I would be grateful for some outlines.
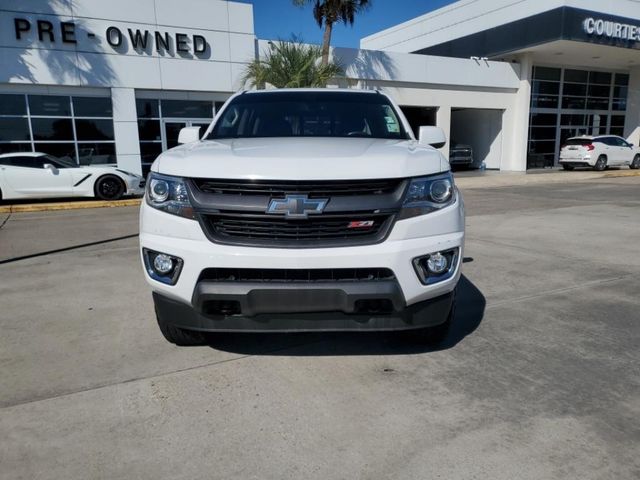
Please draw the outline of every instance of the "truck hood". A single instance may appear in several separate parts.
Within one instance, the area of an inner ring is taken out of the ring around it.
[[[152,171],[175,176],[203,178],[264,179],[297,180],[327,180],[393,178],[427,175],[449,170],[449,164],[438,151],[430,147],[421,146],[414,140],[394,140],[359,138],[252,138],[244,139],[207,140],[180,146],[165,152],[153,163]]]

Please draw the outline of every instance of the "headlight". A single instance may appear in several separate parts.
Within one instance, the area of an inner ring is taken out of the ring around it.
[[[147,204],[154,208],[176,215],[191,219],[195,218],[194,212],[189,199],[185,183],[182,178],[163,175],[151,172],[149,175],[146,193]]]
[[[413,179],[410,184],[405,197],[399,219],[404,219],[429,213],[446,207],[454,203],[456,196],[455,186],[451,172],[447,173]]]

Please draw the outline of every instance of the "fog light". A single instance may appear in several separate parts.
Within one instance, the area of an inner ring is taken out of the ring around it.
[[[173,268],[173,261],[171,257],[165,254],[158,254],[153,261],[154,269],[159,273],[164,275],[169,273]]]
[[[151,278],[162,283],[169,285],[175,285],[179,277],[183,265],[183,261],[181,258],[167,254],[154,251],[143,248],[143,258],[146,271]]]
[[[439,252],[430,255],[427,260],[427,265],[429,272],[438,275],[443,273],[447,269],[448,265],[448,261],[446,257]]]
[[[430,285],[450,279],[455,275],[459,257],[459,248],[455,248],[432,253],[413,259],[413,265],[420,282],[425,285]]]

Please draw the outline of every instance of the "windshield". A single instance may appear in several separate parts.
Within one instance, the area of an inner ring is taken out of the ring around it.
[[[48,163],[50,163],[59,168],[75,168],[79,166],[67,158],[61,158],[55,157],[51,155],[45,155],[44,157]]]
[[[368,93],[332,92],[273,92],[271,93],[249,93],[237,96],[227,107],[206,139],[277,137],[358,137],[388,139],[410,139],[395,110],[384,95]]]

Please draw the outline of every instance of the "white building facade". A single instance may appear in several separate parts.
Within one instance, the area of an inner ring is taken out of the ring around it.
[[[452,142],[472,145],[477,159],[485,162],[486,168],[518,171],[553,164],[561,141],[571,133],[622,133],[637,144],[640,140],[640,11],[636,0],[605,2],[580,0],[581,10],[569,1],[531,1],[499,0],[503,5],[494,13],[496,1],[464,0],[362,40],[362,49],[334,49],[333,56],[344,65],[347,78],[337,83],[382,90],[394,96],[414,126],[436,124],[444,128]],[[15,151],[40,151],[70,158],[81,164],[115,163],[127,171],[144,172],[160,152],[175,145],[180,127],[207,125],[228,96],[243,88],[241,78],[247,64],[270,48],[268,42],[255,38],[253,12],[250,4],[215,0],[3,0],[0,4],[0,153]],[[539,21],[542,15],[551,26],[542,37],[512,38],[524,22]]]
[[[633,0],[602,1],[598,0],[462,0],[361,40],[361,48],[398,52],[475,59],[479,62],[487,60],[517,63],[520,67],[520,82],[516,109],[515,142],[522,146],[526,158],[518,157],[516,170],[555,165],[561,145],[568,137],[585,134],[613,134],[623,136],[636,145],[640,144],[640,2]]]

